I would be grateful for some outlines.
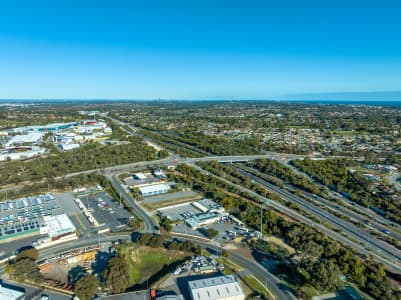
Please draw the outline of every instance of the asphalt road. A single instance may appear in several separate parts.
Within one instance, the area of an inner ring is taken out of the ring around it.
[[[129,193],[124,187],[119,180],[117,174],[115,174],[109,177],[109,178],[112,185],[115,190],[124,200],[127,206],[128,206],[134,209],[138,217],[139,217],[143,220],[144,226],[143,232],[152,233],[152,232],[157,233],[159,233],[158,226],[158,224],[154,221],[152,217],[148,216],[144,210],[138,205],[136,201]]]

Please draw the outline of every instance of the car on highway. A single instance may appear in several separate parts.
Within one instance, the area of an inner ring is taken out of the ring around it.
[[[383,232],[387,235],[391,234],[390,233],[390,231],[388,230],[383,230]]]
[[[45,294],[42,294],[41,296],[41,300],[51,300],[49,296]]]

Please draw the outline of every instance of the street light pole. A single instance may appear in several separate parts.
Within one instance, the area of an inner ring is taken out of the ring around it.
[[[265,203],[261,202],[260,220],[260,237],[263,238],[263,210],[264,204]]]

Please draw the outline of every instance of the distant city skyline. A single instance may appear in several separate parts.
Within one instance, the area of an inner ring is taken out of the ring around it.
[[[327,100],[401,100],[401,21],[399,17],[401,2],[393,0],[376,1],[340,0],[331,3],[313,0],[298,1],[294,0],[274,1],[263,0],[235,1],[220,0],[188,1],[179,0],[163,1],[94,1],[64,1],[26,0],[0,3],[0,99],[200,99],[206,99]]]

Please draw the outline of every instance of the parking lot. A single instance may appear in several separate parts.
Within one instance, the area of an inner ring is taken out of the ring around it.
[[[113,200],[111,196],[106,192],[102,191],[95,194],[90,194],[78,197],[86,210],[90,212],[90,213],[99,225],[100,229],[105,228],[110,228],[110,231],[118,231],[123,229],[127,227],[127,224],[132,215],[122,207],[120,207],[119,203]]]
[[[39,235],[39,230],[43,222],[43,216],[53,216],[62,214],[66,212],[70,216],[80,212],[72,200],[74,198],[68,196],[65,192],[61,194],[48,194],[31,197],[21,198],[14,200],[6,201],[0,204],[0,242],[8,242],[12,239],[32,237],[34,235]]]
[[[28,222],[34,222],[44,216],[49,215],[55,215],[60,213],[60,207],[55,198],[52,194],[47,194],[34,197],[30,197],[13,200],[4,202],[0,204],[0,226],[7,226],[16,225]]]

